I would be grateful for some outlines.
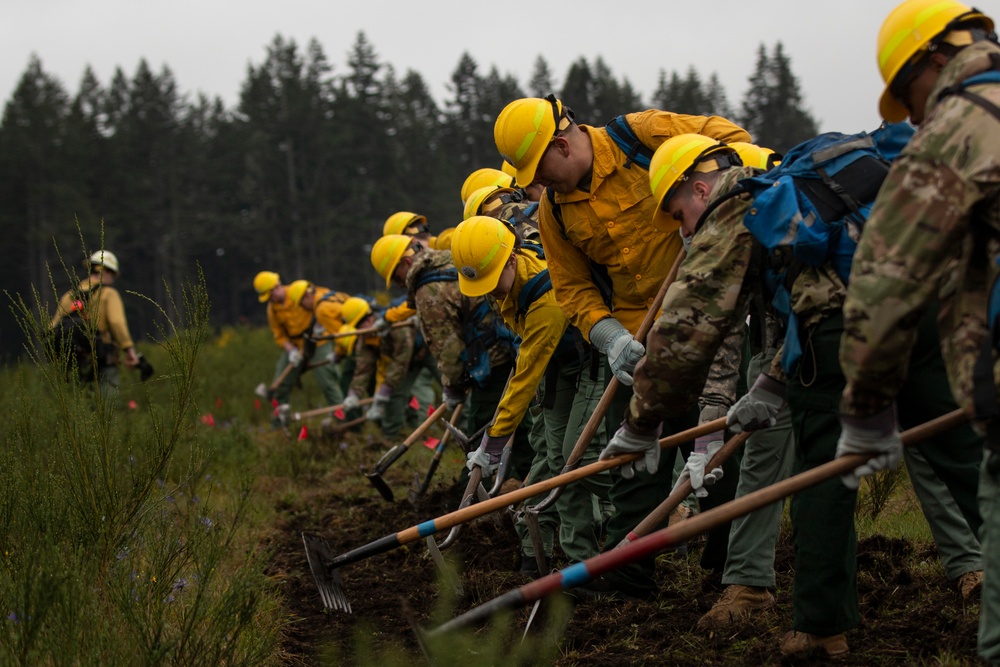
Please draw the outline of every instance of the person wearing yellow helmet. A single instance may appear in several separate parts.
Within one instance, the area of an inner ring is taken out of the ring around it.
[[[538,183],[533,183],[529,185],[516,188],[522,193],[524,200],[530,202],[539,202],[545,187]],[[503,173],[512,176],[511,187],[516,187],[515,181],[513,180],[516,175],[516,169],[508,162],[504,159],[501,169]]]
[[[745,142],[732,142],[727,145],[734,149],[742,161],[743,165],[766,171],[779,164],[781,160],[781,156],[772,149]]]
[[[89,273],[78,285],[61,296],[55,313],[50,323],[50,329],[54,332],[64,326],[70,330],[83,328],[83,322],[89,320],[95,322],[87,334],[88,341],[69,342],[71,360],[67,359],[67,372],[74,370],[81,384],[91,384],[96,380],[101,392],[109,396],[118,388],[120,377],[117,366],[120,362],[131,369],[140,365],[140,359],[130,332],[121,295],[113,286],[120,272],[118,258],[110,251],[102,249],[92,253],[85,263]],[[66,350],[55,350],[57,356]],[[119,358],[120,351],[125,357]]]
[[[433,236],[427,224],[425,216],[406,211],[400,211],[390,216],[383,225],[383,236],[390,235],[406,235],[416,240],[422,245],[435,249],[447,249],[447,241],[453,228],[447,229],[438,236]]]
[[[979,480],[983,573],[977,653],[988,664],[1000,664],[1000,552],[993,546],[1000,537],[1000,439],[996,425],[996,388],[991,371],[997,357],[997,302],[988,299],[984,279],[994,280],[999,257],[997,240],[1000,236],[1000,114],[1000,50],[994,32],[994,20],[964,3],[947,0],[909,0],[898,5],[885,19],[877,37],[877,62],[885,87],[878,103],[882,118],[891,121],[908,117],[918,128],[883,182],[856,251],[843,311],[846,324],[838,352],[846,381],[840,404],[843,434],[837,448],[838,456],[852,452],[876,453],[876,461],[900,449],[890,414],[907,408],[912,399],[908,389],[907,361],[919,355],[921,339],[912,333],[923,312],[941,313],[938,328],[952,390],[960,405],[976,413],[986,440]],[[992,331],[970,330],[968,322],[984,322]],[[868,427],[864,440],[851,426]],[[986,371],[977,379],[973,369]]]
[[[677,223],[690,238],[690,250],[664,303],[662,312],[647,340],[647,356],[635,371],[635,393],[625,420],[640,429],[678,411],[695,399],[690,388],[702,386],[727,333],[742,327],[756,295],[767,294],[762,279],[765,261],[743,219],[755,204],[741,181],[759,173],[751,167],[738,167],[721,158],[730,148],[692,134],[670,139],[659,148],[651,163],[650,182],[660,215]],[[785,460],[772,469],[744,462],[740,493],[833,459],[838,435],[836,411],[817,407],[835,405],[844,381],[835,355],[843,328],[840,307],[846,290],[830,261],[820,266],[804,265],[790,286],[792,310],[800,323],[799,341],[807,351],[786,377],[777,351],[779,336],[773,325],[762,336],[775,360],[768,369],[761,358],[754,359],[763,369],[749,391],[727,411],[731,430],[755,430],[791,417],[798,452],[792,457],[788,441],[777,443],[765,455]],[[782,654],[792,655],[818,649],[833,657],[850,651],[844,632],[859,622],[853,553],[854,491],[834,480],[800,492],[793,501],[792,516],[796,554],[792,629],[779,640]],[[923,453],[938,471],[954,467],[937,482],[941,493],[950,492],[973,530],[981,522],[974,517],[976,440],[969,429],[932,440]],[[946,376],[932,360],[934,313],[918,326],[921,342],[908,370],[912,389],[900,418],[906,424],[948,411]],[[773,575],[755,580],[728,562],[723,581],[731,587],[698,624],[704,630],[729,629],[734,615],[773,605]],[[697,458],[698,444],[685,469],[694,486],[706,486],[716,472],[707,470],[711,446]],[[759,534],[775,536],[781,509],[772,507],[768,525],[760,524]],[[744,457],[760,457],[760,448],[748,443]],[[733,529],[737,533],[752,524],[736,522]],[[746,557],[749,552],[738,547],[730,554]],[[754,309],[755,320],[767,317]]]
[[[469,398],[469,406],[465,413],[468,432],[474,432],[491,419],[502,392],[504,381],[513,363],[514,351],[513,336],[482,296],[472,298],[463,296],[458,286],[458,272],[453,264],[451,251],[425,248],[413,239],[399,234],[381,237],[374,245],[371,254],[372,265],[388,284],[406,288],[408,302],[415,310],[427,345],[437,363],[445,400],[450,410]],[[524,441],[527,426],[518,430],[518,439]],[[525,452],[529,446],[525,444],[515,451]],[[516,466],[523,469],[522,461]]]
[[[675,228],[657,229],[649,224],[655,207],[647,184],[648,174],[607,128],[578,124],[569,108],[552,95],[545,98],[523,98],[509,103],[498,116],[494,128],[494,140],[500,155],[515,168],[517,186],[539,183],[547,189],[539,204],[538,220],[555,294],[570,320],[602,357],[604,379],[609,382],[612,374],[623,383],[607,413],[606,429],[614,430],[630,396],[631,371],[644,352],[642,343],[633,339],[682,245]],[[609,523],[608,545],[618,544],[664,498],[669,489],[672,464],[659,467],[652,461],[649,469],[627,479],[613,472],[612,501],[617,511]],[[683,115],[653,109],[624,115],[621,120],[644,149],[653,149],[671,136],[696,131],[720,141],[750,141],[748,132],[724,118]],[[645,561],[607,575],[606,579],[629,594],[643,596],[654,590],[653,561]],[[692,425],[696,412],[665,427],[670,431]],[[665,456],[672,463],[675,451]],[[614,447],[629,446],[618,440]]]
[[[368,419],[379,423],[385,437],[394,438],[399,435],[405,420],[405,415],[415,381],[425,368],[436,378],[436,367],[415,327],[401,327],[378,334],[353,337],[347,342],[354,359],[354,371],[344,403],[345,410],[355,410],[374,386],[373,401],[366,414]],[[367,300],[359,297],[349,297],[343,304],[342,313],[344,323],[341,332],[371,328],[378,315]]]
[[[520,238],[540,244],[540,237],[537,224],[537,203],[524,201],[522,191],[513,188],[496,186],[488,186],[474,191],[467,200],[464,213],[464,220],[479,215],[489,216],[506,222],[512,226]]]
[[[513,174],[509,174],[502,170],[491,168],[481,168],[474,171],[467,177],[462,186],[461,191],[461,200],[464,207],[472,193],[484,187],[512,187],[514,184]]]
[[[276,390],[274,397],[279,406],[273,426],[278,426],[287,409],[281,407],[289,404],[292,389],[298,382],[302,374],[310,370],[327,403],[331,405],[339,404],[343,398],[338,367],[332,359],[333,346],[321,336],[330,330],[319,322],[317,313],[321,313],[327,326],[338,328],[335,301],[340,298],[339,294],[324,287],[319,287],[306,280],[297,280],[287,285],[282,285],[277,273],[261,272],[255,277],[254,288],[262,297],[266,294],[268,320],[276,342],[283,350],[275,366],[275,378],[279,377],[289,363],[296,365],[284,378]]]
[[[497,465],[505,443],[528,411],[537,391],[542,397],[538,409],[542,422],[543,437],[531,443],[535,452],[531,477],[537,481],[560,473],[604,387],[590,377],[589,350],[578,331],[568,321],[551,290],[547,265],[539,245],[524,243],[507,224],[493,217],[472,216],[456,228],[451,252],[458,271],[459,289],[467,296],[491,295],[497,302],[505,324],[521,338],[514,372],[500,400],[496,419],[484,435],[479,448],[469,454],[469,460],[484,467]],[[559,543],[565,555],[576,563],[599,553],[598,532],[594,519],[592,489],[606,500],[611,476],[604,472],[582,484],[568,486],[554,506],[539,516],[543,531],[548,533],[542,541],[549,544],[558,524]],[[522,572],[537,573],[534,548],[523,523],[516,524],[522,541]],[[600,432],[588,448],[583,464],[595,461],[606,438]]]

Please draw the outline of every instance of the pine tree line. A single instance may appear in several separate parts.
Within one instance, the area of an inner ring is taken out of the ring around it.
[[[46,267],[58,266],[57,247],[74,269],[80,265],[82,239],[91,251],[100,246],[103,220],[104,246],[116,252],[123,265],[122,287],[147,295],[163,306],[199,265],[207,277],[215,324],[262,320],[263,312],[249,286],[253,275],[260,269],[278,270],[286,281],[302,277],[349,292],[373,291],[380,286],[366,258],[386,216],[400,209],[424,213],[435,230],[455,225],[461,218],[459,190],[464,178],[477,167],[500,167],[492,136],[494,117],[506,103],[521,96],[555,93],[576,111],[578,122],[601,124],[618,114],[648,106],[626,77],[617,78],[601,57],[572,62],[559,90],[546,60],[539,56],[526,85],[493,66],[484,75],[470,54],[463,54],[450,78],[449,97],[440,108],[420,73],[408,69],[401,77],[391,65],[382,62],[362,32],[350,50],[345,74],[335,76],[320,44],[313,40],[303,50],[294,41],[275,36],[262,63],[249,65],[236,107],[228,110],[219,98],[183,96],[169,68],[154,73],[144,60],[130,79],[119,68],[106,88],[88,67],[73,96],[32,57],[0,119],[0,219],[8,248],[21,249],[0,266],[3,284],[8,293],[29,296],[32,285],[41,291],[40,308],[52,309],[54,301]],[[697,71],[662,73],[648,105],[681,113],[725,115],[746,126],[759,143],[780,151],[818,132],[816,123],[806,110],[789,60],[779,43],[770,52],[761,44],[747,94],[735,114],[715,73],[704,82]],[[151,333],[160,314],[151,303],[125,296],[134,335]],[[0,356],[17,354],[22,340],[7,307],[0,312]],[[55,270],[58,290],[69,288],[61,269]]]

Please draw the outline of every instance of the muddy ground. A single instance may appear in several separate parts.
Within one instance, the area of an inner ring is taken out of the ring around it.
[[[422,541],[343,568],[344,587],[354,614],[324,611],[305,560],[300,533],[304,530],[326,536],[334,553],[341,553],[456,508],[462,489],[454,485],[460,460],[452,453],[418,509],[406,499],[416,473],[424,474],[432,454],[418,446],[384,476],[397,497],[393,504],[382,499],[359,472],[359,465],[371,466],[381,453],[378,442],[341,448],[339,440],[311,445],[326,472],[301,481],[294,497],[276,501],[280,519],[268,541],[273,554],[270,574],[280,583],[292,620],[284,646],[288,665],[425,664],[412,624],[429,628],[526,582],[518,572],[518,542],[509,521],[477,520],[446,555],[460,569],[463,594],[454,600],[439,584],[436,570]],[[812,664],[825,662],[822,655],[783,662],[777,647],[779,637],[790,628],[792,549],[785,532],[778,546],[776,607],[756,615],[746,627],[732,634],[707,636],[693,630],[698,619],[718,597],[722,586],[698,567],[698,542],[693,542],[687,556],[660,556],[657,569],[660,593],[654,601],[585,601],[563,606],[568,616],[563,628],[557,621],[532,625],[562,638],[559,642],[541,635],[534,644],[519,644],[529,610],[519,610],[500,623],[435,649],[435,664],[491,665],[526,664],[607,666],[636,665],[713,665]],[[974,665],[978,604],[964,602],[952,583],[940,573],[933,544],[877,537],[862,540],[858,550],[862,626],[847,635],[853,652],[838,665]]]

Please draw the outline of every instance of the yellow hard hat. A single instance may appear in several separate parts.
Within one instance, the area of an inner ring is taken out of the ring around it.
[[[347,355],[353,354],[357,338],[356,334],[337,338],[337,347],[345,351]],[[355,326],[348,324],[343,324],[337,333],[343,334],[352,333],[356,330]]]
[[[510,228],[498,219],[485,216],[474,216],[458,225],[452,237],[452,257],[458,272],[458,280],[460,291],[465,295],[474,297],[485,295],[496,288],[502,271],[515,246],[516,238]]]
[[[429,231],[426,222],[426,217],[409,211],[400,211],[393,214],[387,218],[383,226],[383,235],[396,234],[403,234],[410,236]]]
[[[670,138],[658,147],[651,160],[649,172],[650,184],[656,204],[652,222],[657,229],[669,233],[679,228],[679,223],[667,215],[663,207],[692,172],[708,172],[718,170],[719,164],[714,160],[707,160],[710,156],[724,151],[728,154],[735,153],[732,149],[718,140],[699,134],[682,134]]]
[[[511,186],[513,183],[513,175],[497,169],[489,168],[482,168],[476,170],[469,175],[463,184],[461,191],[461,195],[463,206],[466,204],[471,194],[482,187],[493,186]]]
[[[403,256],[412,255],[414,251],[409,248],[413,240],[408,236],[397,234],[390,234],[382,237],[373,245],[370,258],[373,266],[376,270],[386,281],[386,289],[391,286],[393,274]]]
[[[514,185],[515,184],[514,180],[516,176],[516,169],[510,163],[505,160],[502,161],[501,171],[512,178],[511,184]]]
[[[257,273],[253,281],[254,290],[258,293],[260,303],[266,302],[269,300],[272,289],[280,284],[280,278],[278,273],[267,271],[262,271]]]
[[[484,210],[484,202],[494,195],[501,195],[507,193],[512,194],[518,192],[514,188],[508,187],[494,186],[480,188],[471,193],[465,204],[464,215],[465,220],[478,215],[491,215],[499,206],[492,203]]]
[[[360,321],[364,319],[371,312],[371,306],[366,300],[359,297],[350,297],[344,301],[341,312],[341,316],[344,323],[356,328]]]
[[[734,149],[739,156],[744,165],[752,167],[766,171],[780,163],[780,156],[771,149],[746,142],[733,142],[728,144],[730,148]]]
[[[509,103],[499,114],[494,127],[494,138],[496,146],[502,157],[516,169],[515,181],[517,186],[526,187],[533,182],[538,164],[557,130],[565,129],[569,122],[560,127],[564,120],[568,120],[568,109],[564,109],[562,102],[551,95],[545,98],[522,98]]]
[[[951,0],[906,0],[892,11],[882,24],[877,39],[877,56],[878,64],[885,86],[879,101],[879,110],[882,117],[889,122],[900,122],[908,116],[908,109],[889,91],[897,77],[909,75],[913,64],[947,38],[949,32],[967,27],[970,22],[977,23],[987,31],[992,31],[995,25],[990,18],[962,3]],[[972,43],[970,38],[963,43]]]
[[[288,288],[288,298],[294,306],[300,306],[301,301],[308,289],[312,287],[312,283],[306,280],[297,280],[292,282]]]
[[[100,266],[117,274],[120,273],[118,260],[115,254],[107,250],[99,250],[91,254],[88,263],[89,267]]]
[[[451,227],[442,231],[437,237],[435,237],[431,246],[434,250],[450,250],[451,245],[451,241],[455,228]]]

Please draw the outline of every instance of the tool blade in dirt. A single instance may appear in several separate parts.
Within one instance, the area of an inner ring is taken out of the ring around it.
[[[539,574],[544,573],[547,569],[546,557],[544,551],[544,545],[541,538],[540,525],[537,513],[528,511],[524,516],[525,523],[527,527],[530,540],[531,541],[537,568]]]
[[[331,609],[338,609],[352,614],[351,606],[344,592],[342,579],[338,571],[327,565],[335,558],[326,540],[319,537],[303,533],[302,536],[307,559],[324,607]]]
[[[364,475],[382,497],[384,499],[389,502],[394,502],[394,495],[391,489],[381,476],[377,471],[373,471]]]
[[[585,584],[606,573],[637,561],[654,555],[703,533],[708,530],[808,488],[848,473],[869,460],[874,454],[851,454],[836,459],[698,514],[694,517],[649,534],[621,547],[610,550],[510,591],[471,610],[427,633],[429,639],[457,630],[480,624],[498,612],[524,606],[551,594]],[[939,434],[969,421],[969,415],[959,409],[936,418],[901,434],[903,445],[909,445]]]
[[[456,596],[462,596],[464,592],[459,576],[453,567],[446,562],[433,536],[430,536],[425,539],[429,554],[433,560],[438,571],[442,575],[443,582],[451,586]]]

